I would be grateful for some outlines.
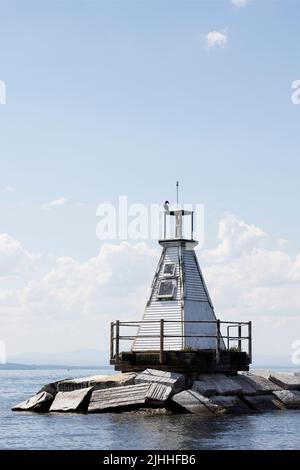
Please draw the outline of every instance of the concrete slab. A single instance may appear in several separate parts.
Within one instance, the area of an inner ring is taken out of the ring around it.
[[[159,370],[153,369],[147,369],[136,376],[135,381],[136,384],[141,383],[158,383],[164,385],[170,386],[174,394],[179,392],[185,389],[185,375],[173,372],[167,372]]]
[[[249,396],[245,395],[243,398],[252,408],[258,411],[265,411],[272,410],[285,409],[283,403],[278,400],[273,394],[263,394],[265,395],[261,395]]]
[[[88,410],[89,413],[99,413],[107,411],[122,411],[126,409],[134,408],[142,406],[145,406],[147,393],[150,385],[149,383],[140,383],[142,384],[130,385],[122,387],[115,387],[107,389],[95,390],[92,393]]]
[[[226,413],[239,414],[243,414],[248,413],[252,411],[250,407],[243,401],[237,396],[226,396],[217,395],[209,398],[209,399],[213,404],[218,406],[222,408]]]
[[[280,387],[273,382],[261,376],[252,374],[243,374],[243,377],[246,377],[248,380],[248,384],[253,388],[256,390],[257,394],[261,395],[262,394],[269,394],[273,392],[273,391],[277,391],[281,390],[281,387]]]
[[[94,389],[102,389],[130,385],[134,384],[134,381],[136,374],[132,373],[119,374],[111,375],[100,375],[78,378],[62,380],[57,383],[57,391],[69,391],[81,389],[83,388],[94,387]]]
[[[254,395],[258,393],[255,387],[254,386],[253,382],[250,381],[247,376],[239,374],[233,377],[232,376],[232,380],[238,384],[241,388],[241,393],[244,395]]]
[[[198,378],[194,383],[192,388],[197,391],[201,394],[205,396],[220,395],[236,395],[242,392],[242,387],[236,382],[230,378],[223,374],[201,374]]]
[[[273,373],[269,376],[269,380],[271,381],[280,387],[287,390],[300,390],[300,376],[284,373]]]
[[[278,400],[284,404],[287,408],[294,409],[300,409],[300,391],[292,390],[284,390],[280,391],[274,392],[273,393]]]
[[[12,411],[27,411],[44,412],[48,412],[51,405],[54,397],[50,394],[44,391],[38,393],[29,399],[22,402],[16,405],[12,408]]]
[[[194,390],[186,390],[181,392],[174,395],[171,399],[171,401],[176,408],[181,411],[187,413],[206,415],[212,415],[212,410],[206,406],[203,402],[204,397]]]
[[[172,387],[165,385],[164,385],[157,383],[151,383],[146,394],[146,395],[145,399],[147,403],[159,406],[163,406],[172,394]]]
[[[49,412],[86,412],[88,408],[89,402],[90,397],[92,392],[92,387],[66,392],[58,392],[50,408]]]

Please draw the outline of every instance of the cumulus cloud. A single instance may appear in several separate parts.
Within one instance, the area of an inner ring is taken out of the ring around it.
[[[97,255],[82,262],[66,256],[46,257],[31,253],[12,237],[3,233],[0,237],[0,277],[7,280],[0,285],[0,323],[1,339],[6,340],[9,353],[34,350],[49,351],[55,346],[55,350],[60,351],[87,348],[108,349],[109,322],[116,319],[140,319],[149,293],[151,282],[159,258],[160,248],[150,248],[146,243],[122,242],[118,244],[107,243],[102,245]],[[200,250],[198,256],[218,317],[225,320],[252,320],[254,325],[255,352],[289,354],[291,345],[300,330],[300,253],[292,256],[268,236],[263,229],[228,213],[220,219],[216,246],[208,250]],[[18,345],[15,344],[16,327],[18,332]],[[17,277],[18,283],[9,282]]]
[[[212,48],[216,46],[223,47],[223,48],[226,46],[227,42],[227,36],[224,32],[216,31],[211,31],[205,36],[206,40],[207,47]]]
[[[39,259],[39,255],[33,254],[29,252],[22,247],[21,243],[9,235],[4,233],[5,234],[0,234],[0,278],[2,281],[6,279],[18,276],[19,277],[31,272],[32,273]]]
[[[43,204],[41,207],[44,210],[51,210],[56,208],[67,207],[65,206],[72,207],[81,207],[85,206],[85,204],[81,202],[72,202],[67,199],[67,198],[64,197],[60,197]]]
[[[46,210],[50,210],[54,208],[59,207],[66,206],[68,202],[67,198],[63,197],[59,197],[59,198],[52,200],[42,205],[42,209]]]
[[[84,348],[107,349],[109,322],[116,319],[139,319],[143,312],[153,274],[160,250],[153,250],[144,243],[131,244],[124,241],[118,245],[103,244],[97,256],[91,258],[84,262],[80,262],[71,257],[62,256],[54,258],[46,271],[45,260],[27,252],[18,241],[5,235],[0,238],[4,240],[5,250],[0,251],[1,275],[8,277],[23,272],[18,284],[0,284],[0,323],[1,339],[6,341],[9,354],[23,350],[51,351],[53,343],[56,349],[61,351]],[[18,325],[19,345],[14,344],[16,325]],[[39,275],[31,268],[33,262],[37,262],[36,270]]]
[[[204,260],[211,262],[223,262],[230,258],[234,258],[241,255],[243,252],[247,252],[253,248],[258,246],[260,243],[266,236],[265,232],[261,228],[254,226],[256,225],[249,224],[239,219],[232,214],[226,213],[219,222],[218,237],[219,242],[216,248],[208,251],[204,251],[202,255]]]
[[[231,3],[235,6],[241,8],[239,7],[243,7],[249,4],[251,0],[231,0]]]

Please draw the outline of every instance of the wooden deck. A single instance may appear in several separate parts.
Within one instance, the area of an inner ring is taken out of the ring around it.
[[[111,357],[110,364],[115,366],[116,371],[129,372],[141,371],[149,368],[153,368],[166,371],[192,374],[195,373],[215,373],[217,372],[235,374],[239,371],[248,371],[250,362],[249,356],[246,352],[232,351],[227,350],[221,351],[217,359],[215,350],[201,350],[197,351],[164,351],[164,357],[162,362],[160,352],[156,351],[143,352],[121,352],[117,359]]]

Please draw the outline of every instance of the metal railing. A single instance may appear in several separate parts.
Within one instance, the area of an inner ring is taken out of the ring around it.
[[[243,342],[246,342],[246,349],[245,351],[248,355],[250,364],[252,361],[252,322],[240,322],[213,320],[214,321],[187,321],[167,320],[161,319],[159,320],[154,320],[132,321],[122,322],[118,320],[115,322],[111,322],[110,337],[110,360],[117,364],[120,360],[120,341],[135,341],[136,339],[147,338],[158,339],[159,349],[152,350],[147,352],[159,352],[160,362],[162,365],[164,362],[165,352],[171,349],[165,349],[166,339],[171,338],[215,338],[215,352],[216,362],[219,363],[221,351],[225,348],[225,342],[227,342],[227,349],[230,350],[230,346],[233,341],[236,345],[233,349],[238,352],[243,352]],[[165,325],[174,323],[181,324],[183,332],[185,324],[214,324],[216,333],[211,335],[207,334],[200,335],[196,334],[172,334],[166,333]],[[133,335],[121,335],[121,328],[129,328],[134,327],[139,329],[144,324],[156,324],[158,333],[154,334],[144,334],[139,331]],[[236,329],[236,334],[231,333],[232,329]],[[221,334],[224,327],[226,334]]]

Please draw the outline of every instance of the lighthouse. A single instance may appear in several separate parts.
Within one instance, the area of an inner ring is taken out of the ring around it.
[[[160,330],[160,320],[164,321],[164,331],[165,337],[164,350],[179,350],[196,349],[207,350],[215,348],[216,336],[216,318],[212,302],[194,249],[198,243],[193,237],[194,215],[193,211],[178,209],[170,210],[168,200],[164,204],[164,238],[159,241],[162,251],[151,287],[151,293],[147,303],[143,317],[143,321],[140,326],[132,348],[133,351],[159,350],[160,346],[159,334]],[[167,238],[166,234],[168,225],[174,226],[173,236]],[[174,219],[174,223],[168,224],[169,218]],[[221,339],[222,347],[224,347],[224,343]],[[187,233],[184,235],[184,226]],[[188,218],[188,223],[183,222]]]
[[[176,207],[172,208],[167,200],[163,205],[164,227],[162,238],[158,241],[161,247],[161,253],[151,286],[150,293],[141,320],[116,321],[111,323],[110,332],[110,363],[123,372],[138,371],[150,368],[179,372],[194,373],[205,372],[212,373],[218,372],[235,373],[240,370],[248,371],[252,358],[252,329],[251,322],[224,321],[217,318],[195,250],[198,243],[194,238],[194,212],[180,208],[177,201]]]

